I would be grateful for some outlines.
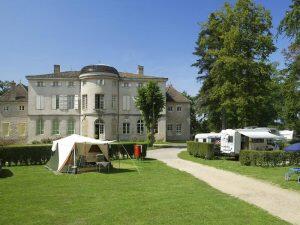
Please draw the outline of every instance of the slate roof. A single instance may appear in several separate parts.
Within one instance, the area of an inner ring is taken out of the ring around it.
[[[48,79],[65,78],[78,78],[80,74],[80,71],[63,71],[65,72],[61,72],[58,74],[51,73],[47,74],[35,75],[30,75],[26,76],[27,79],[38,78],[36,79],[40,78],[44,79],[44,78]]]
[[[120,77],[126,78],[147,79],[167,79],[169,78],[155,76],[143,75],[133,73],[123,72],[119,72]]]
[[[21,83],[20,83],[12,87],[2,95],[0,97],[0,102],[21,102],[28,101],[28,87],[24,85]]]
[[[167,87],[166,94],[166,101],[169,102],[188,103],[190,103],[190,102],[184,95],[179,92],[173,87],[171,85]]]

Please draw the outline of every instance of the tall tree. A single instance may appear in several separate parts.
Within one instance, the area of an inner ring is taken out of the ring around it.
[[[270,84],[271,80],[272,66],[268,61],[268,57],[275,49],[270,30],[272,26],[272,20],[269,12],[260,5],[257,5],[250,0],[238,0],[233,7],[227,2],[222,9],[210,14],[208,21],[202,24],[194,53],[198,58],[194,66],[198,67],[199,71],[199,75],[198,79],[202,80],[202,85],[199,96],[199,101],[200,105],[207,116],[210,128],[217,130],[223,128],[233,128],[252,125],[265,126],[275,118],[274,110],[272,104]]]
[[[197,119],[196,103],[197,97],[192,96],[188,94],[188,93],[184,91],[182,94],[190,101],[190,133],[191,135],[195,135],[198,131],[199,133],[199,128],[200,124],[198,120]]]
[[[1,81],[0,79],[0,95],[1,95],[8,90],[11,84],[11,82],[9,81]]]
[[[158,120],[161,116],[162,111],[165,106],[165,98],[160,89],[160,88],[156,82],[150,81],[144,86],[139,88],[138,91],[135,103],[137,108],[141,111],[143,119],[144,119],[147,130],[148,140],[151,147],[155,141],[154,130],[158,122]]]
[[[283,75],[282,96],[283,96],[282,113],[282,119],[286,127],[297,131],[297,133],[300,133],[300,68],[300,0],[293,0],[289,10],[286,13],[278,28],[278,33],[286,35],[291,41],[291,43],[287,50],[283,51],[286,59],[286,68],[282,71]]]

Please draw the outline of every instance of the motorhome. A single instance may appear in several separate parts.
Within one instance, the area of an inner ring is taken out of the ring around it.
[[[221,135],[221,133],[216,133],[213,132],[209,133],[202,133],[198,134],[195,136],[195,140],[196,142],[200,142],[205,143],[205,142],[210,143],[220,143]]]
[[[221,131],[221,153],[233,155],[239,155],[240,150],[244,150],[248,149],[253,150],[273,150],[277,148],[273,141],[285,139],[279,133],[276,129],[272,128],[245,128],[243,129],[227,129]]]

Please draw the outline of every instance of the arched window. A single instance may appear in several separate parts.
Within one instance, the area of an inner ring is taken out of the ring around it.
[[[96,140],[97,139],[105,139],[104,136],[105,129],[104,125],[104,121],[102,119],[98,120],[100,119],[96,119],[95,122],[95,132],[94,132]]]
[[[144,125],[143,120],[138,120],[137,123],[137,133],[139,134],[143,134],[144,132]]]

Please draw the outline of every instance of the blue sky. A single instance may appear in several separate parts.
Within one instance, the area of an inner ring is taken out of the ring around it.
[[[1,80],[13,80],[26,82],[25,75],[32,74],[39,74],[52,72],[54,64],[60,64],[63,70],[78,70],[85,65],[101,63],[115,66],[119,71],[136,72],[137,64],[145,66],[145,74],[169,77],[169,82],[180,91],[184,90],[193,95],[198,92],[200,85],[196,80],[197,68],[190,67],[196,58],[192,55],[199,30],[198,22],[204,22],[210,13],[223,6],[224,1],[218,0],[205,1],[199,0],[114,0],[101,1],[81,0],[24,0],[20,1],[0,0],[0,74]],[[291,2],[290,0],[256,0],[270,10],[273,17],[273,24],[276,29]],[[284,60],[280,51],[288,45],[288,40],[281,38],[274,42],[279,49],[271,57],[271,61],[277,61],[284,65]]]

